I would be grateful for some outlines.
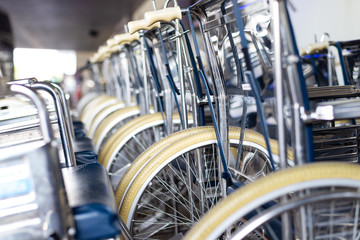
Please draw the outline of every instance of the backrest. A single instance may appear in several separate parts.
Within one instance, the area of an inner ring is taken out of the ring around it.
[[[47,239],[52,238],[56,239],[71,238],[71,233],[75,234],[73,220],[71,210],[68,206],[64,185],[60,169],[60,165],[56,147],[54,143],[48,114],[44,104],[35,92],[25,86],[13,85],[0,93],[2,97],[17,93],[21,94],[29,98],[37,108],[40,121],[40,127],[41,137],[27,142],[23,142],[0,148],[0,239]]]

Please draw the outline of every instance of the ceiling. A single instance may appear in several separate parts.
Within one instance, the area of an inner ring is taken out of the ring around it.
[[[42,0],[0,0],[0,8],[8,14],[12,27],[15,47],[30,48],[38,48],[61,49],[83,51],[94,51],[114,33],[123,31],[124,25],[130,18],[131,14],[135,9],[143,0]]]

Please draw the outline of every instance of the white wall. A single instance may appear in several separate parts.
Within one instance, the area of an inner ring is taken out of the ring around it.
[[[331,40],[338,41],[360,39],[360,0],[291,0],[296,9],[295,13],[290,7],[290,14],[298,44],[298,47],[303,47],[310,43],[316,42],[314,36],[316,33],[318,41],[322,33],[326,32],[330,34]]]

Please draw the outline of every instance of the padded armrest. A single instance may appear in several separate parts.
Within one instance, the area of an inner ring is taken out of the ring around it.
[[[84,164],[95,163],[98,161],[97,156],[97,154],[93,151],[83,151],[81,152],[75,152],[75,156],[76,162],[78,165]]]
[[[85,129],[80,129],[80,128],[78,129],[74,129],[74,132],[75,138],[82,138],[86,137],[86,134]]]
[[[75,153],[78,152],[91,151],[95,152],[95,148],[92,139],[91,139],[87,137],[83,137],[79,138],[75,138],[73,144],[74,144],[73,149],[73,150]]]
[[[84,128],[85,127],[83,122],[81,121],[73,121],[73,127],[76,128]]]
[[[90,164],[79,165],[74,167],[62,169],[63,173],[66,190],[68,197],[69,203],[71,207],[76,207],[91,203],[97,203],[105,205],[111,208],[116,212],[116,206],[114,194],[107,173],[105,169],[101,164],[97,163],[92,163]]]
[[[84,122],[78,121],[73,121],[73,125],[75,136],[75,138],[81,138],[86,137],[85,127],[83,123]]]
[[[62,169],[65,186],[69,204],[73,211],[77,233],[76,234],[76,239],[99,239],[113,237],[120,233],[120,226],[116,209],[116,204],[114,194],[105,168],[100,163],[90,163]]]

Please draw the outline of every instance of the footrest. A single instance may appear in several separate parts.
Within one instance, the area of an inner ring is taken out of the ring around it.
[[[76,239],[97,239],[114,237],[120,233],[120,226],[116,209],[116,204],[114,194],[105,168],[100,163],[91,163],[76,166],[76,167],[62,169],[69,204],[73,211],[77,233],[76,234]]]

